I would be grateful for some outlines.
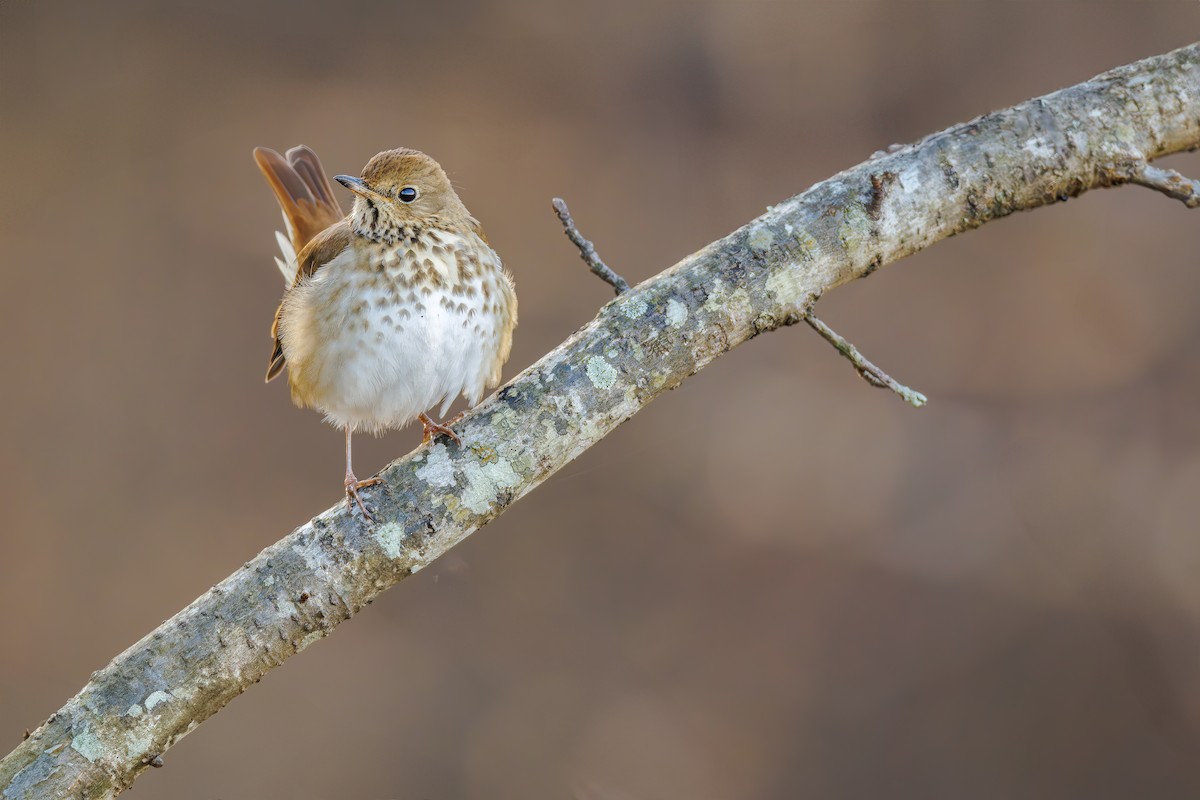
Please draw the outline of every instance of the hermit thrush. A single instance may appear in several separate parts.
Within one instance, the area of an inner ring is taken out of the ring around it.
[[[459,441],[451,427],[434,422],[425,412],[440,402],[442,417],[460,392],[472,406],[499,381],[517,319],[517,303],[512,279],[488,243],[479,222],[470,215],[437,162],[421,152],[402,148],[379,153],[367,163],[360,178],[339,175],[334,178],[355,195],[351,213],[344,218],[317,155],[302,145],[282,155],[261,147],[253,152],[282,209],[289,236],[277,235],[284,257],[276,259],[287,286],[272,327],[274,345],[266,377],[268,382],[287,367],[292,399],[298,405],[324,412],[326,420],[346,431],[346,501],[370,518],[357,490],[380,482],[378,478],[358,481],[351,465],[351,441],[354,431],[382,432],[421,419],[425,442],[438,433]]]

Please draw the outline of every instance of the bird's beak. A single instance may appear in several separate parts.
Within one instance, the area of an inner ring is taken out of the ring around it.
[[[344,175],[338,175],[333,178],[354,193],[367,198],[380,197],[380,195],[372,189],[360,178]]]

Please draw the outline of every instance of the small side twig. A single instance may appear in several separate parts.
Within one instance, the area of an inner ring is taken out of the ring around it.
[[[856,347],[842,337],[809,312],[804,318],[808,325],[814,329],[852,363],[859,375],[872,386],[890,389],[912,406],[920,407],[926,404],[927,400],[926,396],[896,381],[875,365],[863,357]]]
[[[591,271],[607,283],[612,286],[618,295],[629,290],[630,286],[626,281],[601,260],[592,242],[583,237],[575,225],[564,200],[560,198],[553,198],[552,202],[554,209],[564,228],[564,232],[573,244],[579,249],[581,256]]]
[[[1130,182],[1147,188],[1153,189],[1182,202],[1189,208],[1200,208],[1200,181],[1190,179],[1174,170],[1154,167],[1147,164],[1134,171],[1130,178]]]

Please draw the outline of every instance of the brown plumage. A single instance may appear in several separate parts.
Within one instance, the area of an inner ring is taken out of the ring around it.
[[[266,178],[281,206],[294,252],[299,254],[306,244],[328,228],[343,219],[344,215],[316,154],[308,147],[301,145],[287,150],[286,157],[269,148],[257,147],[253,152],[256,163]]]
[[[309,275],[324,263],[346,245],[335,237],[339,230],[349,235],[348,226],[338,224],[345,222],[343,213],[316,153],[309,147],[301,145],[289,149],[284,157],[270,148],[256,147],[253,152],[256,163],[267,180],[281,207],[291,246],[291,253],[284,252],[285,263],[291,255],[299,265],[288,286]],[[268,382],[278,376],[286,364],[277,332],[282,303],[276,313],[271,332],[274,342],[266,376]],[[305,246],[319,237],[323,240],[316,247],[305,250]]]
[[[435,160],[418,151],[402,148],[377,154],[365,167],[360,178],[337,176],[337,180],[356,194],[353,209],[344,219],[316,154],[301,146],[283,156],[261,147],[254,154],[283,211],[289,238],[279,237],[284,259],[278,261],[287,287],[272,327],[274,342],[267,373],[268,381],[287,368],[293,401],[324,412],[327,420],[346,430],[346,493],[367,514],[357,490],[378,480],[358,481],[352,472],[350,444],[354,430],[380,431],[403,426],[415,418],[423,421],[426,441],[436,433],[458,440],[453,430],[430,419],[424,411],[442,402],[442,415],[460,393],[474,406],[500,379],[501,369],[508,357],[517,316],[512,280]]]

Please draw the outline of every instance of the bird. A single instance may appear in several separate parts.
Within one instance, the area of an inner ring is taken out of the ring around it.
[[[287,233],[275,233],[282,253],[276,260],[286,287],[271,327],[273,342],[266,375],[268,383],[286,370],[293,403],[322,412],[328,422],[345,431],[345,487],[347,507],[374,521],[358,491],[382,482],[378,476],[359,481],[352,467],[352,437],[355,432],[383,433],[418,420],[423,424],[423,444],[440,435],[462,444],[452,426],[463,414],[443,425],[426,413],[439,404],[442,419],[460,393],[473,408],[500,381],[518,319],[514,280],[491,247],[480,223],[468,212],[439,163],[418,149],[398,148],[377,153],[356,177],[337,174],[333,179],[354,194],[351,212],[344,215],[318,156],[302,144],[282,154],[261,146],[252,152],[282,211]]]

